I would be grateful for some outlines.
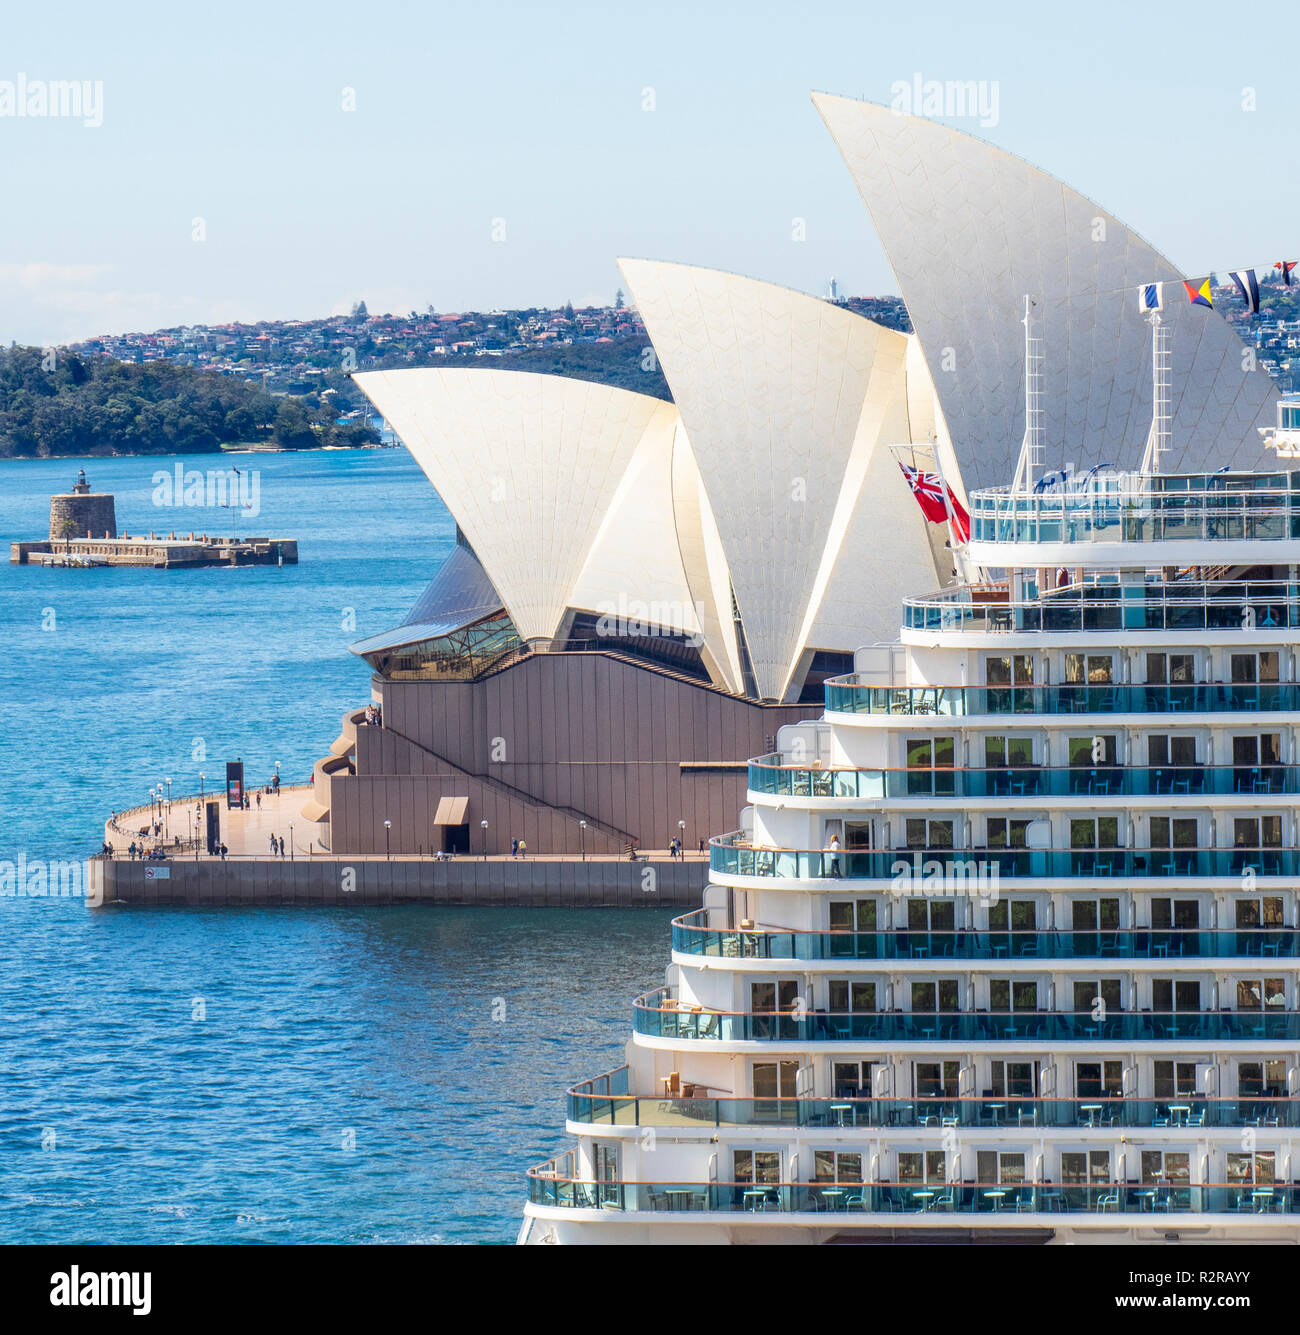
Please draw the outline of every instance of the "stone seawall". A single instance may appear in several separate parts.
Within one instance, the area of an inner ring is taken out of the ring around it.
[[[385,860],[318,857],[298,860],[172,861],[163,864],[116,859],[95,859],[92,863],[90,905],[273,906],[320,906],[346,904],[592,908],[597,907],[699,908],[709,871],[706,862],[540,859],[520,860]]]

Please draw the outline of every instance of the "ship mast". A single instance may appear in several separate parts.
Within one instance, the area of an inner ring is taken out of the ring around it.
[[[1152,331],[1152,383],[1153,389],[1152,418],[1141,468],[1142,475],[1154,475],[1160,471],[1160,458],[1171,447],[1171,383],[1172,379],[1171,354],[1168,338],[1169,330],[1162,320],[1159,310],[1152,310],[1148,318]]]
[[[1022,323],[1025,329],[1024,342],[1024,397],[1025,429],[1012,490],[1013,494],[1026,494],[1032,491],[1034,480],[1033,472],[1035,465],[1041,466],[1044,461],[1042,434],[1042,409],[1041,405],[1043,353],[1041,339],[1033,335],[1032,310],[1035,304],[1029,295],[1025,293]]]

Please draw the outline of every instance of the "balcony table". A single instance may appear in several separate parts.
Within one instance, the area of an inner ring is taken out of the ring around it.
[[[985,1190],[983,1194],[985,1198],[992,1201],[992,1212],[1001,1212],[1003,1199],[1008,1194],[1006,1190],[999,1189],[997,1190]]]
[[[1080,1112],[1087,1114],[1087,1127],[1094,1127],[1097,1125],[1096,1116],[1104,1109],[1102,1104],[1080,1104]]]
[[[837,1123],[842,1128],[845,1124],[845,1114],[853,1111],[853,1105],[846,1103],[832,1103],[829,1110],[836,1115]]]
[[[822,1188],[819,1193],[828,1210],[838,1210],[843,1208],[845,1192],[839,1188]]]
[[[921,1212],[927,1212],[930,1208],[931,1204],[936,1193],[932,1190],[914,1190],[912,1193],[913,1199],[920,1202]]]
[[[1169,1104],[1170,1119],[1173,1126],[1184,1126],[1186,1117],[1190,1114],[1191,1109],[1190,1105],[1178,1104]]]
[[[742,1198],[742,1204],[744,1209],[751,1212],[765,1211],[767,1203],[767,1190],[751,1189],[744,1192]]]

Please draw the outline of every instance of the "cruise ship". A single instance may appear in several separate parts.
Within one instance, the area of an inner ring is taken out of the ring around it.
[[[1139,473],[1096,470],[1077,483],[972,490],[963,580],[935,595],[904,599],[898,642],[858,650],[853,673],[828,680],[821,719],[782,727],[775,752],[751,760],[742,828],[714,839],[703,907],[675,920],[665,985],[636,999],[625,1065],[572,1087],[566,1115],[572,1147],[530,1172],[521,1243],[1280,1243],[1300,1240],[1300,853],[1297,848],[1300,597],[1300,471],[1166,474],[1147,464]],[[1280,427],[1271,443],[1282,467],[1295,434]]]

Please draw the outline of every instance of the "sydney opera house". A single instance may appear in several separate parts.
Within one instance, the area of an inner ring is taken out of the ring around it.
[[[768,751],[780,726],[819,713],[823,679],[850,670],[858,646],[895,639],[900,598],[946,585],[954,571],[944,526],[927,523],[898,466],[898,445],[934,453],[951,491],[1010,482],[1024,429],[1023,296],[1030,294],[1043,343],[1042,434],[1049,461],[1137,466],[1151,417],[1150,338],[1133,301],[1138,284],[1182,278],[1173,265],[1105,210],[1039,169],[965,133],[869,103],[818,94],[813,99],[866,205],[911,316],[912,334],[897,333],[823,300],[746,277],[674,263],[625,259],[619,263],[673,395],[671,401],[568,378],[487,369],[374,371],[354,377],[413,455],[456,519],[459,541],[401,626],[352,646],[369,664],[384,727],[348,728],[318,772],[313,814],[334,853],[384,851],[387,819],[392,851],[501,851],[522,837],[532,852],[596,853],[697,841],[731,825],[744,801],[747,758]],[[1254,466],[1263,454],[1256,428],[1274,424],[1276,390],[1219,314],[1175,306],[1167,312],[1173,363],[1171,471]]]

